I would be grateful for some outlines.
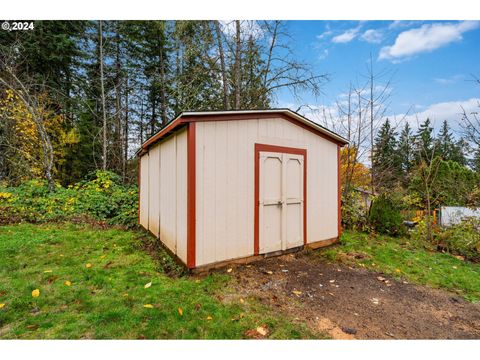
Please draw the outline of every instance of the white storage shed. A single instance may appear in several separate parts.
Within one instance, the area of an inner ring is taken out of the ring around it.
[[[259,257],[309,246],[314,248],[331,244],[337,240],[341,232],[340,205],[340,148],[348,142],[344,138],[288,109],[200,112],[184,112],[144,143],[138,153],[140,166],[139,175],[139,223],[155,236],[190,269],[214,267],[234,260],[247,261]]]

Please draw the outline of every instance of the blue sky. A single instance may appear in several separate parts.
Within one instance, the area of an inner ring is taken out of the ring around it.
[[[390,103],[387,114],[401,116],[410,110],[408,120],[414,122],[416,112],[422,122],[426,116],[432,117],[437,125],[446,118],[454,128],[458,128],[459,114],[462,106],[469,110],[474,111],[480,98],[480,86],[471,81],[473,75],[480,77],[480,22],[474,21],[288,21],[288,28],[293,37],[294,49],[299,58],[313,65],[316,72],[330,74],[330,80],[323,88],[324,94],[317,100],[307,93],[302,94],[301,104],[331,107],[339,96],[347,90],[350,82],[363,83],[368,72],[367,67],[371,55],[374,61],[374,71],[393,74]],[[288,92],[284,91],[278,94],[278,106],[288,106],[292,108],[300,104]]]

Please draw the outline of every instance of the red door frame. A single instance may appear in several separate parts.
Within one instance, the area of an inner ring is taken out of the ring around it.
[[[287,147],[272,145],[255,143],[255,150],[254,154],[255,158],[254,183],[255,181],[254,196],[254,255],[259,255],[259,197],[260,163],[260,152],[267,152],[286,153],[299,155],[303,155],[304,159],[304,172],[303,195],[304,199],[303,220],[303,242],[305,246],[307,243],[307,172],[307,149]]]

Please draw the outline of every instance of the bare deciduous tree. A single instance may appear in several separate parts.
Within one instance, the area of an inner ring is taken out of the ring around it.
[[[39,99],[39,94],[45,92],[45,85],[35,83],[29,80],[22,80],[17,74],[14,66],[15,60],[8,56],[12,54],[1,54],[0,84],[6,88],[10,89],[23,103],[31,116],[37,130],[41,142],[42,152],[42,166],[45,178],[48,183],[50,191],[54,191],[55,185],[52,172],[54,163],[54,155],[52,143],[49,135],[45,127],[44,113]]]
[[[102,155],[102,169],[105,170],[107,169],[107,120],[105,95],[104,78],[104,68],[103,45],[103,22],[100,20],[98,24],[99,48],[100,85],[101,89],[102,118],[103,130]]]

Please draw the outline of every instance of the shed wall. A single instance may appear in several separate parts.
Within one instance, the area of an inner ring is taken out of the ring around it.
[[[337,145],[307,130],[281,118],[240,120],[201,122],[196,123],[196,190],[197,194],[196,205],[196,266],[237,258],[246,257],[254,254],[254,151],[255,143],[301,148],[307,149],[307,244],[338,237],[338,218]]]
[[[144,228],[148,229],[148,217],[149,195],[149,157],[148,153],[141,157],[140,158],[140,177],[139,192],[140,190],[139,199],[139,219],[140,223]]]
[[[182,130],[152,146],[147,153],[141,157],[140,212],[140,224],[160,238],[163,244],[167,247],[183,261],[187,261],[187,238],[186,233],[187,221],[187,130]]]

